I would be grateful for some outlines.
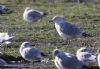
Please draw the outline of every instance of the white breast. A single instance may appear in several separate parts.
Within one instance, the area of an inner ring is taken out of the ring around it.
[[[98,54],[97,59],[98,65],[100,69],[100,54]]]
[[[58,33],[63,39],[64,40],[65,40],[69,37],[71,36],[66,35],[61,31],[61,27],[56,23],[55,22],[55,27]]]

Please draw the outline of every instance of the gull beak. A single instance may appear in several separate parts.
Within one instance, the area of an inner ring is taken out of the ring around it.
[[[46,16],[49,14],[46,12],[45,11],[43,15]]]
[[[54,57],[52,56],[53,57],[49,57],[48,60],[50,61],[54,61]]]
[[[36,44],[31,44],[29,45],[34,47],[35,45]]]
[[[53,23],[53,20],[49,20],[49,23]]]

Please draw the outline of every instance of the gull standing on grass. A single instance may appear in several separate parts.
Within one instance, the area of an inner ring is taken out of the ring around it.
[[[51,19],[53,20],[50,20],[50,22],[54,22],[55,23],[55,27],[58,33],[64,40],[70,39],[73,38],[71,39],[78,37],[91,37],[91,35],[87,34],[75,25],[68,22],[68,20],[67,22],[63,16],[55,16]]]
[[[44,54],[41,52],[36,48],[31,46],[31,43],[30,43],[26,41],[27,42],[23,42],[21,45],[20,49],[20,53],[23,58],[28,61],[33,62],[36,60],[37,61],[41,61],[43,58]]]
[[[28,22],[35,22],[39,20],[41,18],[47,15],[47,13],[45,12],[33,9],[29,8],[31,7],[26,7],[24,12],[23,15],[23,19]]]
[[[76,55],[78,59],[79,60],[85,63],[90,62],[95,62],[96,60],[96,56],[91,53],[90,52],[86,47],[81,47],[81,48],[77,50]]]
[[[55,58],[55,60],[54,61],[57,68],[60,69],[72,68],[76,69],[74,68],[78,69],[81,69],[85,67],[85,66],[82,61],[79,61],[75,55],[68,53],[66,53],[58,49],[54,49],[53,54],[53,55]]]

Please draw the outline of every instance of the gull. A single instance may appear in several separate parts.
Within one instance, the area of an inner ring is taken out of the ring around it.
[[[68,53],[62,51],[58,49],[54,49],[53,54],[53,55],[55,58],[54,62],[57,68],[60,69],[72,68],[76,69],[74,68],[78,69],[81,69],[85,67],[85,66],[82,61],[79,61],[75,55]]]
[[[11,55],[9,55],[0,51],[0,69],[15,69],[27,67],[26,65],[22,64],[17,64],[20,59],[17,57],[17,58]],[[22,58],[21,60],[23,60]],[[17,63],[16,64],[16,62],[17,62]],[[29,65],[28,66],[29,68]]]
[[[11,39],[15,36],[11,36],[13,35],[9,32],[1,32],[0,35],[0,43],[3,44],[1,43],[7,44],[11,44]]]
[[[97,59],[98,65],[100,69],[100,54],[98,54]]]
[[[0,69],[18,69],[20,67],[22,66],[15,64],[17,65],[13,64],[8,64],[4,59],[0,58]]]
[[[24,59],[21,58],[21,56],[20,57],[19,56],[17,57],[2,52],[0,52],[0,58],[6,61],[7,63],[11,64],[11,63],[14,63],[15,62],[18,63],[18,61],[19,61]],[[21,58],[21,59],[20,58]]]
[[[82,47],[76,51],[78,52],[76,53],[81,52],[89,52],[89,51],[86,47]]]
[[[0,5],[0,14],[11,13],[12,11],[4,5]]]
[[[30,7],[26,7],[24,12],[23,15],[23,19],[28,22],[35,22],[39,20],[41,18],[47,15],[47,14],[48,13],[44,12],[38,10],[32,9]]]
[[[12,40],[14,36],[13,37],[11,32],[0,32],[0,45],[1,47],[4,46],[4,53],[6,49],[6,47],[9,47],[8,45],[10,45],[12,43]],[[6,46],[4,46],[5,44]],[[11,47],[11,46],[10,47]]]
[[[50,20],[50,22],[54,22],[55,23],[55,27],[58,33],[63,39],[64,40],[71,39],[79,37],[93,37],[91,35],[87,34],[75,25],[68,22],[68,20],[67,22],[63,16],[57,16],[59,15],[55,16],[51,19],[53,20]]]
[[[100,69],[100,49],[98,49],[97,54],[97,62]]]
[[[94,63],[96,59],[96,56],[91,53],[90,52],[86,47],[81,47],[81,48],[77,50],[76,55],[78,59],[79,60],[85,63],[93,61]]]
[[[34,62],[36,60],[37,61],[41,61],[43,59],[43,55],[44,56],[42,52],[41,52],[36,48],[31,46],[31,43],[27,41],[26,41],[22,43],[20,47],[20,53],[22,57],[26,60],[30,62]]]

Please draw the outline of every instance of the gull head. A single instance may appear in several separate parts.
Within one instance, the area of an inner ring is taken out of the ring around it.
[[[76,53],[85,52],[89,52],[89,51],[86,47],[82,47],[76,51],[78,52]]]
[[[96,57],[99,53],[100,55],[100,49],[97,49],[97,52],[95,53]]]
[[[25,41],[25,43],[24,41],[21,45],[21,47],[27,47],[31,46],[30,42]]]
[[[56,56],[58,54],[62,52],[58,49],[54,49],[53,52],[53,56]]]
[[[55,16],[48,22],[60,23],[65,22],[65,20],[63,16]]]

